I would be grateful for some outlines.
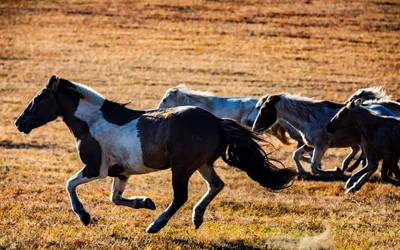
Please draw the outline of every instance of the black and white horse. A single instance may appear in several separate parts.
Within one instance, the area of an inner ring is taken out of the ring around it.
[[[202,223],[206,207],[222,189],[224,184],[214,170],[213,163],[221,156],[225,162],[246,172],[248,176],[268,189],[277,190],[287,187],[296,175],[295,171],[288,169],[279,169],[269,161],[267,155],[257,143],[262,140],[247,129],[230,119],[221,119],[202,109],[194,107],[182,107],[144,111],[131,110],[122,105],[108,100],[87,86],[52,76],[45,87],[36,95],[17,120],[16,125],[21,132],[28,133],[33,129],[61,117],[76,138],[78,153],[85,166],[67,181],[67,189],[73,210],[85,225],[89,225],[90,217],[76,193],[76,186],[108,176],[114,177],[111,195],[112,203],[137,208],[156,209],[153,201],[146,197],[126,198],[122,197],[129,176],[135,174],[143,174],[168,168],[172,169],[172,184],[174,192],[172,203],[168,207],[146,230],[150,233],[155,233],[162,229],[188,198],[188,181],[192,174],[197,170],[207,183],[209,187],[208,191],[193,209],[193,221],[197,229]]]

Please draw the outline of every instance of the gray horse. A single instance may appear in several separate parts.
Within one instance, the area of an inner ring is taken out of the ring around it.
[[[390,100],[390,95],[387,95],[384,89],[380,86],[364,88],[358,90],[347,99],[346,104],[352,100],[359,99],[365,100],[384,101],[386,102]],[[278,123],[274,124],[271,128],[278,124],[282,126],[293,140],[297,141],[296,150],[304,146],[304,152],[309,152],[312,159],[312,152],[313,148],[304,144],[302,133],[295,127],[290,123],[283,119],[278,119]],[[351,162],[360,150],[360,146],[358,145],[356,146],[352,146],[350,152],[342,162],[342,170],[345,171],[351,172],[359,165],[363,158],[362,153],[351,166],[349,166]],[[267,94],[260,98],[256,105],[256,109],[259,111],[264,103],[270,95]],[[290,139],[286,137],[284,133],[278,137],[280,141],[287,143],[284,144],[289,144]],[[298,158],[310,163],[313,161],[309,158],[302,155]],[[251,122],[254,124],[254,121]]]
[[[300,158],[304,153],[309,152],[314,148],[313,152],[312,161],[310,168],[313,173],[329,177],[340,176],[342,173],[341,169],[328,170],[324,170],[320,168],[322,157],[328,148],[355,147],[360,146],[361,138],[355,127],[350,127],[332,134],[327,132],[325,126],[344,105],[327,101],[320,101],[298,95],[282,94],[278,95],[272,95],[267,98],[260,110],[257,118],[253,126],[253,131],[262,131],[268,128],[280,119],[285,120],[298,130],[305,144],[299,148],[292,154],[299,174],[305,178],[309,177],[309,173],[305,171],[300,162]]]

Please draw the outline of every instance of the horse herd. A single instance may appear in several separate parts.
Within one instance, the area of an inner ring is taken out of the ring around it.
[[[379,162],[383,158],[382,178],[399,187],[400,171],[397,165],[400,155],[400,147],[397,143],[400,135],[400,103],[392,101],[380,87],[360,89],[343,104],[316,100],[297,95],[284,94],[263,96],[259,100],[248,98],[225,98],[215,96],[211,93],[192,90],[183,85],[167,90],[157,109],[141,111],[132,110],[119,103],[110,101],[89,87],[53,75],[28,105],[15,122],[18,130],[27,134],[34,129],[61,117],[75,137],[79,156],[85,166],[67,181],[67,189],[73,210],[85,225],[90,224],[90,216],[76,193],[76,186],[108,176],[113,177],[111,199],[114,204],[136,208],[156,209],[154,202],[148,196],[126,198],[122,196],[130,175],[143,174],[170,168],[172,172],[173,200],[166,210],[146,229],[147,233],[156,233],[162,229],[188,198],[188,182],[192,174],[197,171],[207,183],[208,191],[193,208],[192,220],[197,229],[202,223],[205,211],[208,205],[224,187],[224,183],[214,170],[214,162],[220,157],[229,165],[241,169],[252,179],[269,190],[278,190],[288,187],[298,175],[305,179],[315,176],[334,178],[355,169],[360,161],[364,166],[347,180],[346,187],[349,192],[357,191],[376,170]],[[298,143],[293,156],[298,173],[290,168],[278,168],[258,143],[264,141],[258,134],[266,130],[273,134],[284,143],[290,142],[287,134]],[[342,169],[323,170],[321,161],[324,154],[330,147],[351,147],[351,152],[343,162]],[[311,173],[307,172],[299,161],[310,162]],[[353,165],[348,165],[361,149],[363,153]],[[244,126],[252,127],[252,131]]]

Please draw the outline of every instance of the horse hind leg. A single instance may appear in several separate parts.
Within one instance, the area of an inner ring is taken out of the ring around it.
[[[388,182],[395,186],[400,186],[400,171],[398,165],[397,166],[398,158],[396,157],[389,157],[385,156],[383,161],[381,173],[381,177],[383,180]],[[392,171],[394,174],[396,176],[397,180],[390,177],[388,174],[389,171]]]
[[[149,198],[144,196],[127,198],[122,197],[122,195],[125,189],[127,183],[128,177],[122,176],[118,177],[114,177],[113,181],[112,190],[110,197],[111,201],[116,205],[118,205],[127,206],[135,209],[144,208],[153,210],[157,209],[153,201]]]
[[[366,158],[366,165],[351,176],[347,181],[344,188],[349,190],[346,192],[354,192],[358,190],[361,186],[364,183],[360,183],[357,190],[357,187],[353,188],[359,180],[360,178],[364,176],[364,179],[369,176],[365,174],[371,171],[375,172],[378,167],[379,161],[380,160],[377,156],[375,152],[369,143],[368,143],[364,141],[363,140],[362,145],[363,152]]]
[[[224,187],[224,182],[220,178],[215,171],[214,167],[207,164],[203,166],[197,170],[206,182],[208,186],[208,190],[206,194],[200,199],[198,203],[194,206],[193,211],[192,219],[196,229],[199,228],[203,221],[204,214],[206,209],[209,204],[217,195]]]
[[[188,199],[188,185],[189,179],[193,173],[197,168],[192,171],[189,169],[185,169],[185,166],[177,168],[172,168],[172,180],[173,192],[174,192],[172,201],[166,210],[160,215],[157,218],[146,230],[147,233],[157,233],[167,224],[170,219]]]

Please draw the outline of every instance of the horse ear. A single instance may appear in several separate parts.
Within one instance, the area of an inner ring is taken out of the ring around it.
[[[279,96],[281,95],[273,95],[269,96],[265,102],[266,103],[272,103],[274,104],[279,101],[281,97]]]
[[[359,98],[360,99],[356,99],[354,102],[354,106],[357,107],[361,106],[363,102],[363,100]]]
[[[362,102],[362,99],[359,98],[350,102],[346,105],[348,109],[349,108],[350,109],[355,108],[361,106]]]
[[[52,75],[49,79],[47,85],[46,84],[46,89],[51,90],[49,91],[55,92],[57,90],[59,83],[59,79],[56,75]]]
[[[258,108],[260,108],[264,103],[269,96],[268,94],[263,96],[257,101],[259,102],[257,102],[255,107]]]

